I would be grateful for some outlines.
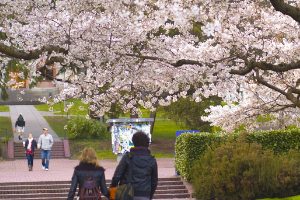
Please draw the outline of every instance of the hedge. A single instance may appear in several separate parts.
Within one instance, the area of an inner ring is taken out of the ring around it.
[[[300,146],[300,129],[293,128],[295,129],[285,130],[279,130],[265,131],[261,131],[250,133],[249,133],[247,139],[248,137],[249,142],[252,143],[256,141],[257,143],[261,144],[263,149],[268,149],[274,152],[274,154],[278,154],[287,152],[291,149],[298,149]]]
[[[189,171],[192,167],[194,163],[199,157],[200,155],[204,154],[206,150],[208,147],[212,147],[212,142],[213,140],[216,144],[220,144],[221,141],[225,141],[227,137],[223,136],[224,137],[220,137],[220,133],[207,133],[203,132],[205,133],[189,133],[183,134],[177,137],[175,147],[175,151],[176,155],[175,160],[175,167],[176,171],[180,172],[181,176],[183,176],[184,179],[189,180]]]
[[[175,168],[181,175],[185,180],[190,180],[190,171],[194,164],[196,160],[198,160],[201,155],[203,155],[208,147],[212,148],[212,140],[217,147],[223,142],[221,141],[225,142],[228,136],[224,136],[220,133],[186,133],[188,134],[183,134],[177,137],[175,147],[175,151],[176,155],[175,160]],[[298,149],[300,145],[300,129],[293,129],[289,130],[284,130],[262,131],[248,133],[247,138],[250,143],[256,142],[262,145],[263,150],[268,149],[276,154],[287,152],[291,149]],[[234,133],[234,139],[239,133]]]

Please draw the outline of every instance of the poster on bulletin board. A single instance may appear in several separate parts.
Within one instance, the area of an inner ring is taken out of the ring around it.
[[[132,137],[134,133],[138,132],[136,131],[141,131],[145,132],[148,136],[150,140],[149,143],[151,143],[150,124],[145,124],[131,125],[133,124],[123,125],[115,124],[111,129],[112,147],[113,153],[117,155],[118,154],[123,154],[129,151],[131,147],[133,147]]]

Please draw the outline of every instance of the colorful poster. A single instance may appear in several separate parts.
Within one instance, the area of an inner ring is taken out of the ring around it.
[[[114,154],[123,154],[129,151],[132,146],[133,148],[132,138],[133,134],[138,131],[142,131],[146,133],[148,136],[150,140],[149,143],[151,143],[150,124],[146,124],[132,125],[131,124],[127,125],[119,125],[115,124],[117,125],[112,126],[111,131],[112,145],[112,149]]]

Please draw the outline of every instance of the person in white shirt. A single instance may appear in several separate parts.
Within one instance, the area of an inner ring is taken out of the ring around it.
[[[47,172],[49,169],[49,165],[51,150],[51,148],[53,145],[54,144],[52,135],[50,134],[48,134],[48,130],[47,128],[43,128],[44,134],[42,134],[39,138],[37,146],[38,149],[42,148],[42,166]],[[45,161],[46,159],[46,163]]]

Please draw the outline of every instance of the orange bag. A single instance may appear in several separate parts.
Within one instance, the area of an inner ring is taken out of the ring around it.
[[[109,199],[115,199],[115,195],[116,187],[112,188],[110,188],[110,195]]]

